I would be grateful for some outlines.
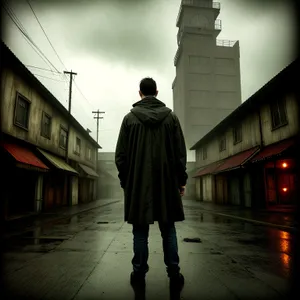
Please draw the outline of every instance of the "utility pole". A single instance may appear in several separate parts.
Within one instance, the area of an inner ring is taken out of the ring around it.
[[[94,116],[94,119],[97,119],[97,142],[98,144],[99,134],[99,119],[103,119],[103,117],[100,117],[100,114],[104,114],[106,112],[100,112],[99,109],[97,111],[93,111],[91,112],[96,114],[96,116]]]
[[[71,110],[72,92],[72,87],[73,75],[77,75],[78,74],[74,72],[73,73],[71,69],[71,72],[67,71],[64,71],[64,74],[68,74],[70,75],[69,90],[69,106],[68,110],[69,114],[68,123],[66,145],[66,155],[65,159],[68,164],[68,160],[69,144],[69,134],[70,130],[71,114]]]
[[[96,140],[97,138],[97,143],[98,145],[99,135],[99,119],[103,119],[103,117],[100,117],[100,114],[104,114],[106,112],[100,112],[99,109],[97,111],[93,111],[91,112],[97,115],[93,117],[95,118],[93,119],[97,119],[97,135]],[[99,170],[98,154],[98,150],[97,148],[96,155],[96,172],[100,171]],[[98,198],[99,191],[98,188],[96,192]]]
[[[71,72],[67,71],[64,71],[64,74],[68,74],[70,75],[69,90],[69,106],[68,113],[69,111],[68,118],[67,128],[66,147],[66,151],[65,158],[67,164],[69,161],[68,157],[69,147],[70,126],[71,120],[71,109],[72,91],[72,87],[73,75],[77,75],[78,74],[74,72],[73,73],[71,69]],[[67,176],[67,200],[69,205],[72,206],[72,191],[71,180],[70,176]]]

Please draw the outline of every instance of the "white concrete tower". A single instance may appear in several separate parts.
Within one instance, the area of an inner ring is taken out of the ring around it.
[[[178,48],[174,60],[174,64],[176,68],[176,76],[172,85],[173,93],[173,103],[174,111],[178,116],[182,125],[188,149],[192,146],[218,123],[241,104],[241,87],[240,74],[239,45],[238,41],[216,40],[221,31],[221,20],[217,19],[220,12],[220,3],[209,0],[182,0],[176,24],[178,31],[177,38]],[[188,151],[188,161],[194,161],[194,151]]]

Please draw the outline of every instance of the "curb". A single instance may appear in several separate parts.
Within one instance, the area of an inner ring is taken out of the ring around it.
[[[299,230],[295,227],[294,227],[283,225],[272,223],[247,218],[241,217],[234,215],[218,212],[211,210],[206,209],[198,207],[198,211],[199,210],[203,212],[209,213],[226,217],[243,221],[249,223],[251,223],[259,225],[272,227],[276,228],[293,232],[297,232]],[[192,206],[186,205],[188,206],[183,206],[190,209],[194,208],[196,207]]]
[[[72,217],[81,213],[82,213],[95,209],[102,207],[108,206],[109,205],[114,204],[121,201],[122,200],[117,200],[111,202],[96,206],[85,209],[83,209],[74,213],[67,214],[63,214],[57,217],[43,222],[42,224],[47,224],[53,222],[59,221],[65,219],[69,217]],[[23,234],[27,232],[31,231],[36,227],[34,226],[32,227],[30,227],[21,232],[13,233],[9,235],[3,236],[4,239],[6,239]]]
[[[107,206],[121,201],[122,200],[116,200],[114,201],[100,205],[85,209],[79,211],[74,213],[68,214],[62,214],[62,217],[58,217],[63,219],[66,218],[68,216],[72,216],[85,212],[98,208]]]
[[[280,229],[287,230],[292,232],[296,232],[298,228],[289,226],[277,224],[251,219],[240,217],[234,215],[230,215],[222,213],[207,210],[203,209],[199,209],[202,211],[208,213],[222,216],[226,217],[243,221],[249,223],[266,226],[273,227]]]
[[[193,208],[197,207],[198,209],[210,211],[214,211],[215,210],[208,209],[203,207],[200,203],[202,203],[203,202],[192,200],[188,200],[182,205],[188,208]],[[284,211],[280,210],[264,209],[260,209],[259,212],[265,213],[278,214],[282,214],[295,215],[296,213],[295,211],[289,210]],[[187,203],[190,201],[195,203],[193,204]],[[221,203],[220,206],[221,207],[222,207]],[[247,209],[251,210],[250,208]]]
[[[229,217],[235,219],[241,220],[249,223],[253,223],[255,224],[267,226],[283,229],[292,231],[296,231],[297,229],[297,228],[289,226],[277,224],[261,221],[256,220],[252,219],[245,218],[232,215],[229,215],[221,213],[214,213],[221,216]],[[209,212],[212,213],[214,212]]]

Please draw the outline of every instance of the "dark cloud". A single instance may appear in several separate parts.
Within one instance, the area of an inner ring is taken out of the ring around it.
[[[175,25],[176,11],[174,16],[165,8],[170,5],[168,1],[152,0],[109,0],[87,1],[53,1],[41,0],[37,2],[32,1],[34,5],[39,12],[46,12],[55,15],[61,29],[58,35],[62,35],[65,41],[73,47],[76,51],[77,55],[89,55],[115,63],[126,64],[134,67],[147,66],[171,66],[176,49],[176,36],[170,36],[169,25],[170,16]],[[174,47],[171,51],[169,45],[173,43]],[[178,1],[178,9],[180,1]]]
[[[243,99],[246,99],[290,63],[295,57],[296,42],[295,17],[291,1],[273,0],[275,1],[239,0],[222,0],[221,13],[220,18],[224,21],[221,35],[226,39],[239,39],[240,43],[240,57],[242,88]]]
[[[161,72],[172,81],[175,71],[173,64],[173,59],[177,49],[176,40],[177,29],[175,23],[181,0],[175,0],[68,0],[52,1],[44,0],[31,0],[51,40],[65,62],[71,55],[74,60],[87,57],[104,61],[115,66],[122,65],[136,70],[146,69]],[[293,1],[273,0],[221,0],[221,13],[219,17],[222,21],[223,27],[222,32],[219,38],[240,40],[240,50],[241,72],[243,93],[248,96],[276,74],[292,60],[293,56],[292,49],[295,37],[291,34],[294,20],[293,9],[287,9]],[[15,0],[14,2],[23,3],[24,7],[20,8],[21,4],[15,5],[17,15],[23,18],[26,25],[33,17],[26,5],[26,1]],[[69,65],[73,65],[73,61],[69,61]]]

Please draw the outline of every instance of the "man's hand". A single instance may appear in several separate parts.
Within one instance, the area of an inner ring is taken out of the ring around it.
[[[181,196],[184,196],[185,190],[185,186],[181,186],[179,190]]]

